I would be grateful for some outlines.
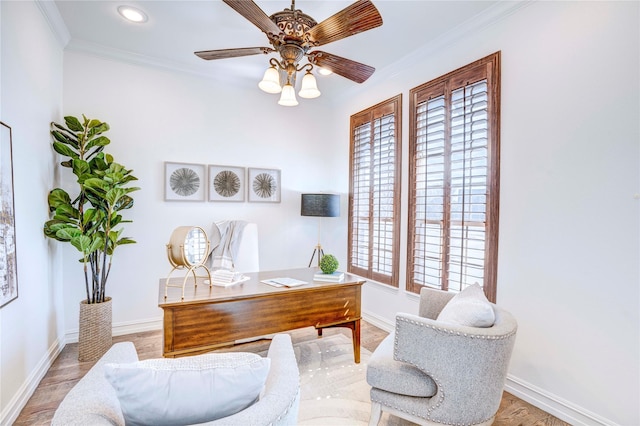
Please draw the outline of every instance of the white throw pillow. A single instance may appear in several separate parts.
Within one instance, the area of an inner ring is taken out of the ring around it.
[[[450,324],[474,327],[491,327],[495,321],[495,314],[492,306],[486,297],[480,285],[475,283],[453,297],[445,306],[437,318],[437,321]]]
[[[154,359],[122,364],[109,363],[105,365],[105,376],[115,390],[127,425],[180,425],[201,423],[225,417],[240,411],[254,403],[258,398],[264,386],[270,367],[270,360],[251,353],[214,353],[174,359]]]

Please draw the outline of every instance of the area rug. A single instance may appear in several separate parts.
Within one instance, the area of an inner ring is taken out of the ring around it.
[[[301,397],[298,421],[298,425],[317,425],[321,426],[342,425],[368,425],[370,414],[370,387],[366,381],[366,369],[371,353],[362,347],[360,364],[354,364],[352,340],[341,334],[335,334],[312,341],[296,344],[294,348],[300,371]],[[407,425],[412,424],[384,413],[379,425]]]

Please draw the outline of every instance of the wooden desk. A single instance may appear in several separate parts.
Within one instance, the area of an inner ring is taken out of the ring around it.
[[[361,287],[365,280],[345,273],[345,279],[339,283],[312,281],[317,268],[303,268],[247,274],[250,280],[228,287],[211,287],[204,283],[204,278],[198,278],[198,285],[194,287],[193,278],[189,278],[185,290],[184,300],[181,300],[181,288],[169,288],[168,296],[165,300],[165,279],[160,279],[158,305],[164,311],[163,355],[168,358],[201,353],[232,344],[237,340],[276,333],[314,325],[321,337],[323,328],[336,327],[351,328],[355,362],[360,363]],[[302,280],[308,283],[294,288],[274,287],[259,281],[278,277],[288,277]],[[171,278],[177,280],[182,282],[183,278]]]

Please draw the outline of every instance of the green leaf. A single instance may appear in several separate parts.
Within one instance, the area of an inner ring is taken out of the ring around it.
[[[70,116],[65,116],[64,119],[67,126],[70,130],[77,132],[82,132],[84,129],[82,125],[76,117]]]
[[[85,149],[86,150],[88,150],[94,147],[98,146],[103,147],[109,144],[110,144],[110,139],[104,136],[100,136],[94,139],[93,139],[86,144]]]
[[[93,208],[88,208],[90,209],[85,210],[83,216],[83,221],[82,221],[84,225],[88,224],[96,219],[98,215],[98,210],[97,210]]]
[[[110,223],[110,227],[113,228],[115,227],[122,222],[122,216],[114,212],[111,217]]]
[[[89,248],[89,253],[91,253],[97,250],[101,250],[103,248],[104,244],[104,240],[101,236],[97,235],[93,237],[93,239]]]
[[[79,210],[75,208],[70,204],[61,204],[56,208],[55,213],[56,216],[64,216],[76,219],[79,219],[79,214],[80,216]]]
[[[91,169],[95,171],[100,170],[104,170],[108,168],[107,164],[104,160],[104,153],[101,152],[96,155],[90,161],[90,163]]]
[[[69,135],[65,133],[58,131],[53,130],[55,131],[51,131],[51,133],[55,140],[61,143],[69,145],[76,149],[78,149],[78,145],[77,138],[73,137],[73,138]]]
[[[66,145],[57,141],[53,143],[53,147],[56,152],[62,155],[76,159],[80,156],[74,151]]]
[[[51,211],[55,211],[58,206],[71,203],[70,197],[67,192],[59,188],[51,190],[48,196],[48,203]]]
[[[79,229],[70,227],[60,228],[56,233],[56,237],[61,240],[64,241],[69,241],[82,235],[82,233]]]
[[[127,194],[119,199],[118,203],[117,203],[113,206],[114,210],[118,211],[122,210],[129,209],[134,206],[134,200],[130,197]],[[136,188],[134,189],[138,189],[140,188]]]
[[[84,174],[86,174],[90,173],[90,167],[88,162],[84,160],[78,159],[74,159],[72,163],[73,172],[76,176],[80,177]]]
[[[45,236],[58,240],[59,239],[56,234],[59,230],[70,226],[66,223],[55,219],[45,222],[43,229]]]
[[[127,191],[125,189],[121,188],[112,188],[107,191],[105,195],[105,199],[110,206],[115,206],[121,198],[125,195]]]
[[[131,244],[135,244],[137,242],[132,239],[128,237],[123,237],[117,241],[117,245]]]
[[[74,237],[70,240],[71,244],[79,251],[84,253],[85,255],[91,253],[90,248],[92,245],[92,241],[90,237],[83,235],[79,235]]]
[[[94,127],[98,126],[102,124],[102,122],[96,119],[91,119],[89,122],[87,127],[91,129],[96,128]]]
[[[92,191],[93,193],[100,194],[104,193],[109,190],[109,185],[101,179],[97,178],[91,178],[85,180],[84,184],[85,188]]]

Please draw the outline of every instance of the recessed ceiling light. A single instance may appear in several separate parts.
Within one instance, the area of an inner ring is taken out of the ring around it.
[[[145,23],[148,19],[147,15],[139,9],[129,6],[122,5],[117,8],[119,14],[127,20],[131,22],[138,23]]]

